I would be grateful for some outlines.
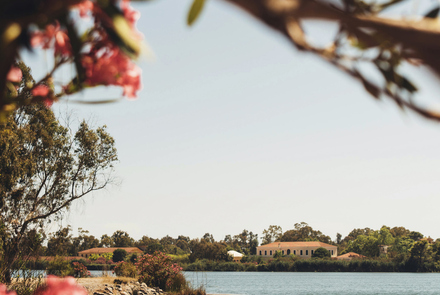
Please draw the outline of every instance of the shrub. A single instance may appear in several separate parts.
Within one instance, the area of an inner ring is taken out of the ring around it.
[[[113,262],[117,262],[124,261],[127,255],[127,251],[123,249],[117,249],[113,252],[113,256],[112,258]]]
[[[89,256],[89,260],[94,261],[96,261],[99,257],[100,259],[100,255],[98,254],[92,254]]]
[[[90,273],[85,266],[81,263],[77,262],[73,262],[74,276],[80,278],[86,277],[90,277],[91,276]]]
[[[139,274],[139,281],[145,283],[149,286],[155,286],[167,291],[171,290],[174,291],[180,291],[176,288],[182,288],[185,286],[178,283],[182,280],[182,276],[181,272],[182,268],[176,264],[173,264],[170,257],[165,254],[161,252],[156,252],[152,255],[148,254],[141,256],[136,264],[137,269]]]
[[[314,258],[324,258],[331,257],[330,252],[326,249],[322,247],[318,247],[314,252],[312,256]]]
[[[53,260],[49,262],[46,271],[48,275],[55,275],[61,277],[69,276],[73,276],[74,275],[74,271],[69,261],[63,257],[57,256]]]
[[[137,273],[136,266],[130,262],[126,262],[122,261],[120,262],[118,262],[114,268],[113,272],[118,276],[129,277],[136,277]]]

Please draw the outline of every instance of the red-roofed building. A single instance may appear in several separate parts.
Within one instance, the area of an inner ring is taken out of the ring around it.
[[[354,252],[348,252],[348,253],[341,255],[336,258],[339,260],[346,260],[359,259],[366,258],[366,256],[359,254],[358,254]]]
[[[100,254],[108,253],[112,253],[117,249],[121,249],[125,250],[128,254],[133,254],[142,255],[143,251],[136,247],[113,247],[105,248],[102,247],[98,248],[94,248],[78,252],[78,256],[86,258],[90,257],[90,255],[95,254],[102,255]]]
[[[257,255],[264,257],[272,257],[276,251],[281,251],[283,255],[288,255],[293,254],[301,258],[311,258],[315,250],[321,247],[327,249],[332,257],[337,257],[337,246],[332,245],[316,241],[312,241],[308,242],[276,242],[264,245],[257,247]]]

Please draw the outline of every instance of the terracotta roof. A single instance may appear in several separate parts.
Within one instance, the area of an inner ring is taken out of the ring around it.
[[[95,254],[112,253],[117,249],[122,249],[124,250],[128,253],[143,253],[143,251],[136,247],[111,247],[105,248],[101,247],[99,248],[94,248],[78,252],[78,254]]]
[[[354,252],[348,252],[348,253],[341,255],[337,257],[338,259],[341,258],[362,258],[366,257],[366,256],[359,254],[358,254]]]
[[[325,243],[317,241],[307,241],[309,242],[303,241],[299,241],[301,242],[275,242],[268,244],[260,246],[259,247],[337,247],[326,243]]]

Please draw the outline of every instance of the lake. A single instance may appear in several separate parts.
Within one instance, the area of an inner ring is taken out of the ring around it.
[[[436,273],[336,273],[316,273],[294,272],[279,273],[269,272],[185,272],[185,276],[192,284],[195,287],[202,285],[204,286],[208,294],[229,294],[252,295],[314,295],[318,294],[335,295],[367,295],[378,294],[391,295],[440,294],[440,274]]]

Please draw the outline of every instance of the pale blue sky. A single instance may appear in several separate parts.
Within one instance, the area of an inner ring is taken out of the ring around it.
[[[356,227],[404,226],[435,238],[440,237],[438,223],[440,159],[440,125],[401,112],[391,103],[377,102],[365,93],[361,85],[318,58],[296,51],[287,41],[237,9],[219,1],[209,1],[197,23],[190,29],[184,24],[190,1],[161,0],[147,3],[136,4],[142,15],[138,26],[156,55],[155,61],[141,61],[144,87],[137,100],[97,106],[69,105],[79,117],[92,118],[98,125],[106,124],[111,135],[115,138],[120,160],[116,172],[122,183],[85,199],[63,220],[63,226],[69,224],[76,230],[80,226],[98,237],[122,229],[138,240],[143,235],[154,237],[185,235],[196,238],[210,231],[218,241],[228,234],[235,235],[245,228],[259,234],[271,224],[280,225],[285,230],[291,229],[295,223],[304,221],[334,239],[338,231],[344,236]],[[410,75],[420,82],[422,98],[436,99],[439,92],[435,79],[429,78],[426,71],[410,69]],[[121,94],[113,89],[105,91],[99,90],[82,93],[78,99],[117,97]],[[321,27],[312,27],[318,38],[328,35]]]

